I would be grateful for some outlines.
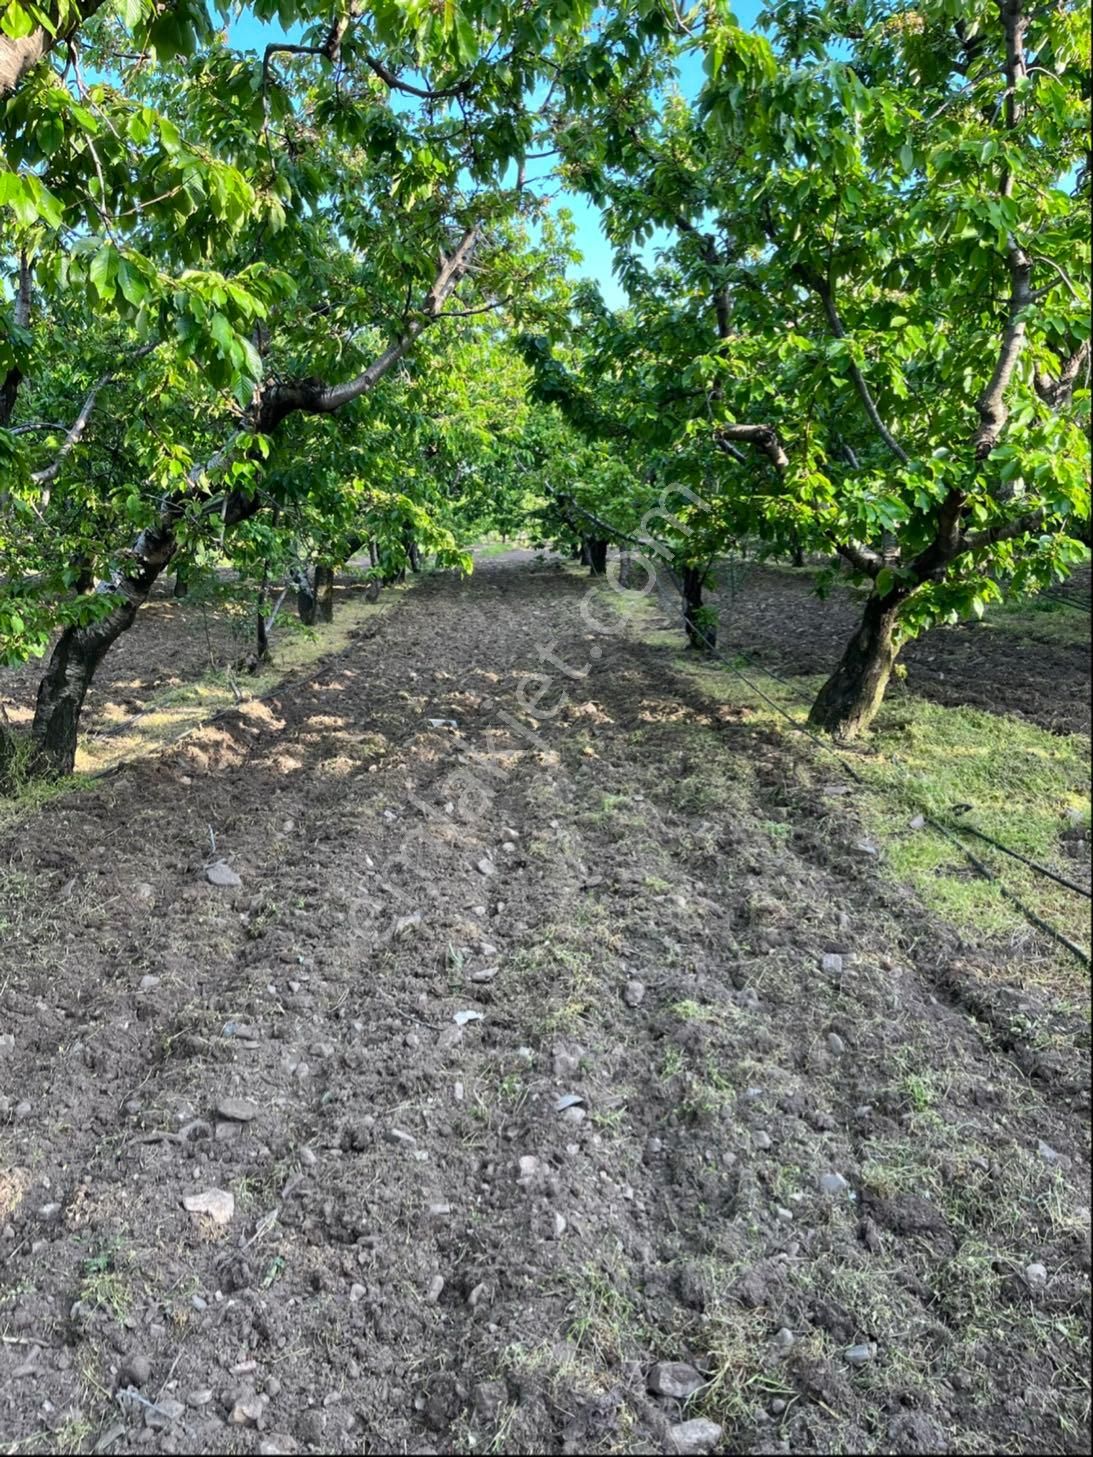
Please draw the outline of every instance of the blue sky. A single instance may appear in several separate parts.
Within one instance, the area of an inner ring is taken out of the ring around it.
[[[591,278],[598,283],[606,303],[611,307],[618,307],[627,301],[612,271],[612,249],[602,229],[598,210],[583,197],[563,193],[558,199],[556,206],[568,208],[576,228],[575,244],[582,256],[582,262],[571,270],[574,276]],[[282,31],[277,25],[265,25],[246,13],[231,25],[231,40],[237,47],[261,50],[272,39],[298,39],[298,33]],[[696,96],[702,81],[701,59],[690,54],[682,59],[679,69],[679,83],[684,95]],[[734,10],[739,24],[752,28],[764,0],[739,0]],[[655,237],[647,248],[652,253],[659,244]]]

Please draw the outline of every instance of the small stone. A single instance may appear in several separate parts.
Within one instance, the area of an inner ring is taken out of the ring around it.
[[[646,994],[646,988],[640,980],[632,980],[627,983],[623,993],[623,998],[626,1005],[635,1008],[642,1004]]]
[[[438,1302],[445,1287],[445,1280],[441,1275],[437,1274],[432,1279],[429,1286],[426,1299],[428,1303],[433,1304]]]
[[[181,1417],[185,1411],[183,1403],[171,1398],[165,1398],[146,1409],[145,1414],[145,1425],[152,1430],[164,1430]]]
[[[217,861],[206,868],[205,875],[208,882],[216,886],[224,888],[236,888],[242,885],[241,877],[232,868],[222,861]]]
[[[366,1287],[359,1283],[353,1283],[350,1289],[349,1296],[350,1302],[354,1304],[358,1303],[365,1298],[367,1292]]]
[[[854,1344],[845,1351],[845,1358],[851,1366],[860,1367],[866,1365],[875,1357],[877,1348],[874,1342]]]
[[[120,1377],[122,1384],[140,1388],[144,1386],[151,1380],[152,1372],[152,1363],[144,1354],[134,1353],[126,1357],[121,1366]]]
[[[39,1207],[38,1212],[39,1218],[46,1222],[52,1222],[60,1215],[62,1207],[59,1202],[48,1202]]]
[[[773,1141],[770,1135],[764,1130],[758,1130],[753,1134],[752,1139],[754,1147],[760,1150],[768,1150],[773,1146]]]
[[[207,1388],[200,1388],[192,1391],[188,1394],[186,1400],[187,1404],[195,1408],[199,1408],[211,1402],[213,1398],[213,1393],[211,1389]]]
[[[476,867],[479,873],[487,877],[492,876],[496,873],[494,864],[490,859],[484,857],[477,862]]]
[[[880,855],[880,850],[876,843],[869,839],[863,839],[855,842],[855,847],[859,852],[872,857],[876,857]]]
[[[214,1188],[194,1195],[184,1196],[182,1205],[189,1213],[209,1217],[216,1225],[227,1225],[233,1217],[235,1204],[234,1197],[229,1191]]]
[[[827,1037],[827,1046],[834,1056],[840,1056],[844,1054],[846,1050],[846,1045],[842,1038],[836,1032],[830,1032]]]
[[[837,1196],[848,1191],[850,1187],[848,1181],[840,1174],[836,1172],[830,1172],[822,1175],[819,1180],[819,1189],[825,1194],[831,1196]]]
[[[648,1389],[656,1395],[681,1400],[685,1400],[706,1384],[701,1374],[691,1365],[681,1362],[659,1362],[650,1370],[647,1382]]]
[[[155,990],[161,983],[161,979],[158,975],[149,974],[142,976],[138,985],[138,990],[142,993],[146,993]]]
[[[695,1454],[695,1457],[710,1452],[720,1441],[723,1429],[720,1425],[706,1418],[697,1418],[673,1425],[669,1429],[668,1435],[673,1451],[679,1454]]]
[[[776,1416],[780,1415],[786,1410],[786,1402],[780,1398],[776,1398],[770,1402],[769,1410],[771,1415]]]
[[[583,1106],[577,1105],[573,1105],[565,1108],[561,1115],[562,1119],[571,1123],[578,1123],[583,1121],[586,1116],[586,1110]]]
[[[416,1146],[416,1138],[408,1132],[395,1128],[385,1129],[383,1135],[386,1141],[400,1147],[411,1148]]]
[[[220,1099],[216,1106],[216,1112],[219,1117],[226,1120],[241,1123],[248,1123],[257,1117],[259,1110],[256,1105],[246,1100],[232,1097]]]
[[[229,1420],[233,1425],[258,1427],[262,1424],[267,1400],[261,1395],[248,1395],[237,1400],[230,1413]]]
[[[843,958],[841,954],[837,953],[825,953],[822,958],[821,965],[823,972],[830,975],[838,975],[842,973],[843,969]]]
[[[472,983],[483,984],[490,982],[495,979],[498,973],[498,968],[495,967],[491,968],[482,968],[471,973],[470,979]]]
[[[398,918],[395,923],[394,934],[397,939],[408,935],[422,926],[422,916],[420,912],[415,912],[409,915]]]
[[[1037,1151],[1040,1157],[1046,1162],[1050,1164],[1054,1164],[1059,1162],[1060,1154],[1050,1145],[1040,1138],[1037,1147]]]
[[[298,1446],[294,1438],[287,1434],[279,1433],[271,1433],[260,1442],[258,1450],[262,1457],[290,1457],[299,1451]]]
[[[567,1221],[564,1215],[559,1212],[553,1213],[551,1237],[556,1240],[561,1239],[565,1232],[567,1227]]]
[[[926,821],[925,815],[917,814],[910,820],[909,825],[912,830],[919,830],[925,827]]]
[[[32,1106],[29,1101],[23,1100],[16,1104],[13,1110],[13,1116],[17,1121],[21,1121],[27,1118],[30,1114],[32,1110]]]
[[[451,1204],[446,1202],[435,1202],[428,1205],[427,1212],[430,1218],[437,1219],[442,1219],[451,1215],[452,1208]]]
[[[1026,1266],[1024,1272],[1026,1281],[1030,1289],[1039,1289],[1044,1287],[1048,1280],[1048,1270],[1042,1263],[1036,1262]]]
[[[518,1160],[518,1182],[525,1185],[533,1181],[539,1173],[541,1166],[541,1161],[538,1157],[531,1155],[523,1155]]]
[[[777,1331],[772,1340],[772,1344],[781,1352],[787,1352],[792,1348],[795,1343],[796,1338],[792,1330],[786,1327],[782,1327]]]

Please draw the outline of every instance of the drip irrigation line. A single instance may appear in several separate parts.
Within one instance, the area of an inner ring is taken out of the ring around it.
[[[1006,845],[992,836],[970,825],[961,823],[957,828],[963,832],[971,834],[992,845],[1003,853],[1033,869],[1042,875],[1083,896],[1087,899],[1093,899],[1093,892],[1089,889],[1065,878],[1046,866],[1028,857]]]
[[[1063,946],[1086,966],[1092,965],[1090,953],[1070,939],[1041,917],[1010,891],[982,860],[957,838],[955,834],[932,818],[927,816],[927,823],[948,840],[958,847],[982,877],[996,886],[1000,894],[1021,910],[1027,920]]]
[[[1091,609],[1091,599],[1080,599],[1061,593],[1047,591],[1041,594],[1042,598],[1057,604],[1085,613],[1089,613]]]
[[[960,850],[979,875],[997,887],[1000,894],[1018,909],[1027,921],[1064,947],[1085,966],[1093,965],[1091,954],[1041,917],[1016,895],[947,827],[923,811],[923,822]],[[684,623],[688,630],[702,640],[708,652],[722,663],[777,712],[795,729],[820,748],[836,758],[853,781],[863,788],[873,788],[848,760],[844,752],[837,749],[792,717],[785,708],[750,680],[737,665],[717,650],[714,640],[696,623],[689,621],[684,612]],[[575,503],[571,503],[574,508],[602,529],[608,537],[621,538],[643,547],[651,545],[615,529]],[[995,841],[998,847],[1036,870],[1082,894],[1087,892]],[[663,563],[679,594],[683,596],[682,582],[671,565],[667,548],[658,543],[665,556]],[[985,839],[991,838],[969,826],[962,826]],[[654,582],[660,582],[654,572]]]

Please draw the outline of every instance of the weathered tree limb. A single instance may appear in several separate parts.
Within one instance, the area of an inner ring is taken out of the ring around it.
[[[42,486],[51,484],[58,476],[65,459],[77,445],[85,432],[99,394],[108,385],[118,378],[122,372],[122,367],[115,367],[101,375],[91,387],[76,417],[70,426],[54,460],[48,466],[31,473],[30,479],[34,484]],[[147,356],[159,347],[159,341],[146,343],[127,357],[126,364]]]
[[[0,101],[15,90],[22,80],[50,51],[70,38],[77,32],[81,24],[101,8],[105,0],[83,0],[78,12],[71,17],[64,26],[58,26],[54,32],[40,26],[27,36],[16,39],[0,34]],[[58,12],[54,9],[51,18],[56,21]]]
[[[735,442],[740,441],[753,446],[766,455],[775,469],[782,471],[789,467],[789,459],[774,428],[766,424],[736,423],[738,424],[718,425],[715,434],[719,441]]]
[[[904,465],[909,464],[910,458],[883,420],[873,398],[867,382],[857,364],[849,360],[849,373],[869,420],[891,453]],[[843,340],[846,336],[846,332],[839,314],[832,289],[826,279],[812,278],[811,282],[822,302],[832,333],[836,339]]]
[[[18,282],[13,311],[13,323],[16,328],[24,330],[29,327],[32,302],[31,273],[27,254],[25,250],[20,253]],[[0,383],[0,428],[7,425],[13,413],[23,375],[19,367],[13,364]]]

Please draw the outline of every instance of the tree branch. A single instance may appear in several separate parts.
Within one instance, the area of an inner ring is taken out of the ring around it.
[[[891,453],[904,465],[910,464],[910,458],[888,428],[881,417],[864,376],[856,363],[849,359],[849,374],[870,421]],[[837,309],[832,288],[827,280],[815,277],[809,280],[821,299],[832,333],[836,339],[845,339],[846,333]]]
[[[77,12],[69,16],[64,26],[57,24],[58,14],[55,8],[51,13],[52,29],[39,26],[28,35],[17,39],[0,34],[0,101],[15,90],[24,77],[56,47],[72,37],[84,21],[90,18],[104,4],[106,0],[84,0]]]
[[[773,427],[766,424],[740,424],[718,425],[715,432],[715,438],[729,442],[740,441],[753,446],[766,455],[776,470],[783,471],[789,466],[789,460]]]
[[[13,325],[16,330],[26,330],[29,326],[32,302],[31,275],[29,262],[25,249],[20,253],[17,290],[13,310]],[[13,414],[23,371],[16,365],[12,365],[0,383],[0,427],[5,427]]]
[[[835,543],[836,552],[857,570],[872,578],[876,577],[884,564],[882,557],[865,546],[855,542]]]
[[[91,387],[75,419],[70,426],[56,456],[50,465],[31,473],[30,479],[32,483],[43,486],[51,484],[58,476],[64,461],[80,441],[85,431],[100,391],[122,374],[122,367],[115,367],[99,377]],[[151,353],[159,347],[160,341],[154,341],[142,346],[127,357],[125,363],[129,364]]]

